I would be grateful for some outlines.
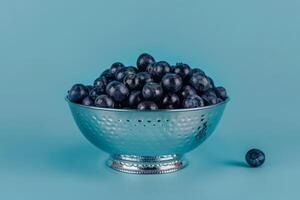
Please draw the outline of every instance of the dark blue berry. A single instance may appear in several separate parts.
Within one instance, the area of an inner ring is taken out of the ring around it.
[[[180,107],[180,98],[178,97],[179,96],[173,93],[169,93],[167,94],[163,97],[162,104],[162,106],[167,109],[174,109]]]
[[[201,97],[204,101],[205,105],[209,106],[210,105],[214,105],[220,102],[218,98],[215,96],[206,94],[202,94],[204,95],[201,95]]]
[[[158,108],[158,107],[155,102],[149,101],[144,101],[140,103],[139,103],[137,107],[138,110],[157,110]]]
[[[95,87],[106,88],[106,86],[108,82],[106,78],[104,77],[100,77],[98,78],[94,81],[94,85]]]
[[[160,81],[163,76],[167,73],[170,73],[171,71],[171,66],[165,61],[160,61],[158,62],[157,62],[149,66],[148,66],[147,70],[155,81]]]
[[[175,93],[179,91],[182,87],[183,83],[182,79],[179,75],[171,73],[167,73],[169,74],[164,75],[161,82],[164,90],[171,93]]]
[[[265,159],[265,155],[261,150],[257,149],[252,149],[248,151],[245,157],[246,158],[246,162],[252,167],[258,167],[262,165],[264,163]]]
[[[82,105],[91,106],[95,105],[94,104],[94,99],[93,99],[89,96],[85,97],[82,101]]]
[[[146,53],[144,53],[140,55],[137,60],[137,67],[140,72],[142,72],[146,71],[147,66],[154,63],[155,61],[155,59],[150,55]]]
[[[91,85],[86,85],[86,89],[87,87],[88,91],[90,91],[95,87]]]
[[[227,98],[227,93],[225,88],[223,87],[217,87],[214,89],[217,96],[218,97],[222,99],[222,100],[226,100]]]
[[[115,74],[115,79],[118,81],[122,82],[125,76],[127,76],[129,74],[134,74],[136,73],[136,69],[133,67],[123,67],[119,69]]]
[[[136,108],[139,103],[143,100],[142,92],[137,90],[135,90],[131,92],[128,99],[128,103],[131,108]]]
[[[114,74],[121,68],[125,67],[124,64],[123,64],[120,62],[116,62],[112,64],[110,70],[111,73]]]
[[[196,74],[192,76],[191,77],[189,81],[190,85],[194,87],[198,92],[202,92],[207,90],[211,88],[209,79],[205,76],[198,74]]]
[[[104,78],[106,82],[106,84],[111,81],[115,79],[114,74],[110,72],[110,69],[106,69],[105,72],[104,70],[100,76],[100,78]]]
[[[192,76],[196,74],[199,74],[204,76],[205,74],[206,73],[202,70],[198,68],[195,68],[190,71],[190,76]]]
[[[206,76],[209,81],[210,85],[210,88],[214,88],[215,87],[213,79],[210,77]]]
[[[143,88],[142,90],[142,94],[144,98],[144,99],[153,101],[157,101],[160,100],[163,94],[163,90],[161,85],[157,83],[151,82],[150,83],[146,83]]]
[[[74,84],[70,90],[69,90],[68,94],[68,98],[71,102],[80,103],[81,103],[83,99],[87,96],[88,96],[88,89],[82,84],[75,84],[75,86]]]
[[[189,85],[187,85],[183,87],[180,93],[183,98],[185,98],[189,96],[197,95],[197,93],[195,89],[191,86]]]
[[[182,78],[184,80],[189,77],[191,69],[189,66],[189,65],[182,63],[177,63],[173,70],[174,73],[180,75]]]
[[[115,100],[115,101],[120,102],[124,101],[128,96],[129,95],[129,91],[127,87],[122,83],[117,81],[113,81],[109,83],[106,88],[106,93]]]
[[[105,108],[113,108],[115,107],[115,103],[114,103],[113,99],[106,95],[101,95],[97,97],[94,104],[96,105],[94,106]]]
[[[129,74],[125,76],[123,80],[123,82],[127,88],[131,90],[136,89],[140,86],[140,84],[139,79],[138,79],[136,74]]]
[[[189,96],[183,100],[182,105],[183,108],[192,108],[203,107],[205,105],[203,99],[197,95],[192,95],[194,96]]]
[[[214,89],[209,89],[201,93],[201,95],[205,95],[217,97],[217,96]]]
[[[98,86],[94,87],[91,91],[90,89],[89,95],[91,98],[95,100],[98,96],[104,94],[106,89],[105,87],[101,87]]]
[[[153,80],[150,74],[146,72],[140,72],[136,74],[136,78],[137,80],[135,81],[139,83],[138,88],[141,89],[142,89],[145,84],[149,82],[153,82]]]

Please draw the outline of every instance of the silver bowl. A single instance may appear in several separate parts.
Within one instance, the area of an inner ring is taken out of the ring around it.
[[[114,109],[85,106],[71,102],[66,98],[75,121],[80,130],[87,139],[97,147],[111,155],[107,163],[110,168],[123,172],[138,174],[158,174],[172,172],[176,171],[185,167],[187,163],[183,155],[197,147],[211,135],[220,120],[226,105],[229,99],[216,105],[198,108],[149,111],[142,111],[126,109]]]

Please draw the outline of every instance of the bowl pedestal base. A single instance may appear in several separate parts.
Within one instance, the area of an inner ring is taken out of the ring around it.
[[[161,174],[173,172],[180,170],[187,166],[187,162],[182,156],[178,155],[151,156],[145,156],[123,155],[111,155],[107,163],[109,167],[115,170],[122,172],[134,174]]]

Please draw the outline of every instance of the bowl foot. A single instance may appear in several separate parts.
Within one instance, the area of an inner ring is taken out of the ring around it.
[[[182,156],[176,155],[153,156],[143,156],[123,155],[112,155],[108,161],[108,166],[113,169],[122,172],[134,174],[160,174],[174,172],[184,168],[186,165],[187,167],[187,162]]]

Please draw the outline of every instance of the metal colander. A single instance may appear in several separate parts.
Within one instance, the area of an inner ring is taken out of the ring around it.
[[[211,135],[220,120],[226,105],[229,99],[221,103],[211,106],[189,109],[183,109],[148,111],[142,111],[122,109],[113,109],[85,106],[71,102],[66,98],[76,123],[83,134],[89,141],[102,150],[110,154],[110,158],[107,163],[112,168],[116,170],[129,173],[144,174],[154,174],[172,172],[183,168],[188,164],[183,157],[184,154],[194,149]]]

